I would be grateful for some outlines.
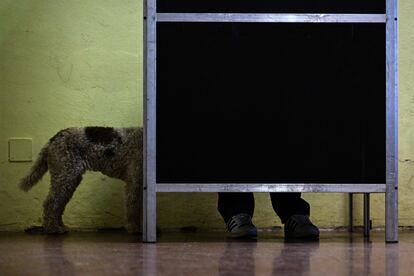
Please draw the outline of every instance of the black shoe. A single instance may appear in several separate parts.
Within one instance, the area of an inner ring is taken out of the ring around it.
[[[319,229],[310,221],[309,216],[305,215],[292,215],[286,222],[284,226],[285,238],[288,239],[302,239],[313,240],[319,238]]]
[[[257,237],[257,230],[255,226],[253,225],[251,216],[247,214],[242,213],[234,216],[227,222],[227,230],[232,238],[253,238]]]

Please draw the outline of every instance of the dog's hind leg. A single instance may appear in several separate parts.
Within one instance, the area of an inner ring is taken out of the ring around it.
[[[82,179],[82,174],[74,174],[57,175],[51,174],[51,186],[47,197],[43,205],[44,209],[43,218],[43,225],[46,233],[55,234],[59,234],[67,232],[62,220],[62,216],[66,206]]]

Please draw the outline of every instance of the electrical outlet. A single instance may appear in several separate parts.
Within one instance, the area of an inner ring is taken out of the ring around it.
[[[32,138],[9,138],[8,142],[9,144],[9,162],[31,162],[32,160]]]

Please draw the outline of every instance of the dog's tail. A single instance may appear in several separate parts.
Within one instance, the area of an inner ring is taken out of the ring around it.
[[[21,180],[19,184],[20,189],[21,189],[27,192],[29,190],[38,182],[39,182],[48,169],[47,159],[48,149],[49,143],[42,148],[42,149],[37,159],[31,169],[29,173],[22,179]]]

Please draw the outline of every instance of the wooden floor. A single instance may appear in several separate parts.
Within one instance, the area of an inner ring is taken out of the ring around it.
[[[256,242],[238,241],[227,239],[223,233],[163,233],[156,244],[143,244],[138,236],[131,236],[123,232],[85,233],[72,233],[62,236],[49,236],[38,234],[8,233],[2,232],[0,236],[0,275],[323,275],[414,275],[414,232],[401,232],[399,244],[384,244],[384,232],[373,232],[369,240],[363,238],[361,233],[322,232],[320,242],[298,243],[284,242],[282,233],[260,232]]]

